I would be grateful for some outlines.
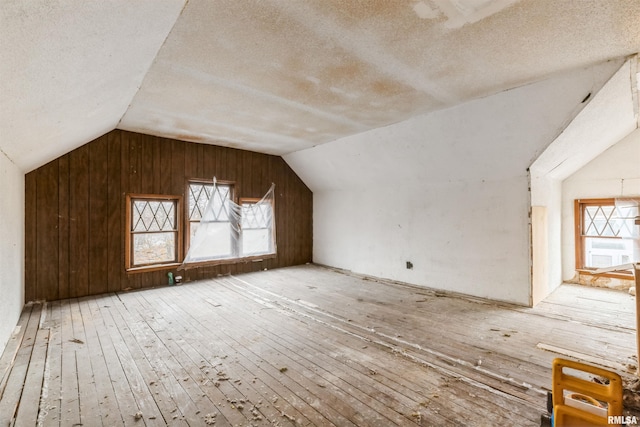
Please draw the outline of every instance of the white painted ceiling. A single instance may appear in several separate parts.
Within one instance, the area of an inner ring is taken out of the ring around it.
[[[600,154],[638,128],[638,92],[640,88],[631,81],[637,79],[637,58],[631,58],[616,72],[590,102],[574,119],[553,142],[535,161],[531,167],[532,177],[545,177],[560,181],[566,179]]]
[[[121,0],[99,1],[73,0],[3,0],[0,10],[0,150],[26,172],[114,128],[283,155],[536,81],[560,72],[640,52],[640,2],[636,0],[226,0]]]

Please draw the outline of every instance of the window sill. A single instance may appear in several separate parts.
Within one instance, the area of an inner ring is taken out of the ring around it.
[[[212,266],[233,264],[255,262],[263,261],[263,260],[276,258],[277,254],[272,252],[271,254],[257,255],[247,257],[237,258],[233,258],[213,260],[189,263],[183,265],[177,270],[187,270],[195,268]]]
[[[582,275],[598,276],[601,277],[614,278],[626,280],[634,280],[633,272],[629,271],[629,272],[622,271],[618,272],[612,272],[597,274],[595,274],[594,270],[582,268],[583,269],[577,269],[577,272]]]
[[[129,274],[148,272],[159,271],[164,270],[175,269],[181,265],[181,263],[171,263],[167,264],[158,264],[146,266],[139,267],[135,267],[127,268],[126,271]]]

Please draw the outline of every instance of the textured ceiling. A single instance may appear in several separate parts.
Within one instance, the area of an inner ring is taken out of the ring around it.
[[[190,141],[204,142],[275,154],[286,154],[546,78],[552,74],[640,52],[640,3],[636,0],[287,0],[156,0],[93,2],[65,0],[6,0],[0,12],[0,149],[21,168],[27,171],[116,127]]]

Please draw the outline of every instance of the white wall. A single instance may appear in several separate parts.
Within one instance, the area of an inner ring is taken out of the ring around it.
[[[574,199],[622,197],[627,196],[640,196],[640,129],[636,129],[626,137],[586,165],[564,181],[562,185],[562,274],[563,280],[571,280],[575,274]]]
[[[16,325],[24,304],[24,215],[24,173],[0,151],[0,188],[2,192],[0,199],[0,355],[4,349]]]
[[[581,102],[587,93],[598,90],[621,64],[616,63],[570,72],[547,80],[441,111],[288,155],[284,158],[314,192],[314,262],[421,285],[523,304],[531,304],[529,217],[530,203],[528,167],[582,108]],[[405,268],[406,260],[414,264],[412,271]]]
[[[562,229],[563,225],[562,182],[589,162],[601,154],[637,128],[637,108],[635,80],[636,57],[627,59],[599,91],[592,92],[588,104],[536,160],[531,167],[531,200],[536,212],[540,212],[537,207],[544,207],[545,216],[543,225],[532,223],[534,240],[533,245],[533,303],[536,304],[563,282],[563,242]],[[539,228],[544,228],[546,235],[543,240],[539,235]],[[534,220],[541,220],[540,215],[535,215]],[[537,247],[542,243],[545,247]]]
[[[561,263],[557,261],[561,259],[561,241],[560,237],[561,231],[562,182],[547,175],[539,176],[532,165],[531,170],[531,205],[537,207],[544,207],[544,218],[542,223],[533,221],[532,227],[533,236],[540,232],[545,234],[544,238],[540,237],[532,242],[532,247],[534,254],[532,300],[533,306],[545,298],[562,283],[562,274]],[[542,241],[544,246],[538,246]]]

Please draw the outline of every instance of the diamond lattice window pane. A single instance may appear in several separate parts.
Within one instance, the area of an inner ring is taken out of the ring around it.
[[[229,221],[229,204],[230,188],[227,186],[216,186],[215,194],[213,194],[213,220],[226,222]]]
[[[145,208],[143,212],[143,219],[147,227],[147,231],[160,231],[161,229],[158,223],[157,216],[159,210],[160,204],[159,202],[149,202]]]
[[[196,184],[192,183],[189,187],[189,220],[200,220],[204,213],[207,204],[213,190],[213,184]]]
[[[161,230],[176,230],[176,225],[175,204],[172,202],[163,202],[163,208],[166,214],[166,218],[164,224],[161,224]]]
[[[618,235],[620,228],[616,221],[617,218],[615,206],[587,206],[584,211],[584,236],[600,236],[613,237]]]
[[[637,236],[637,227],[635,224],[635,218],[640,215],[640,210],[638,206],[623,206],[618,208],[618,218],[617,222],[618,230],[618,235],[624,237],[628,237]]]
[[[174,202],[166,201],[136,201],[133,203],[132,222],[132,231],[137,232],[151,232],[176,230],[176,223]]]
[[[189,219],[193,221],[199,221],[203,219],[203,216],[207,215],[206,221],[219,221],[228,222],[230,217],[229,213],[230,209],[229,203],[231,195],[231,186],[227,185],[215,185],[215,194],[213,184],[190,184],[189,189]],[[208,215],[204,212],[211,197],[213,197],[213,204],[212,209]]]
[[[149,215],[148,202],[146,201],[134,201],[133,218],[133,224],[132,231],[147,231],[150,223]]]
[[[589,236],[597,236],[598,233],[594,224],[593,223],[593,218],[594,218],[599,207],[595,206],[587,206],[584,211],[584,223],[583,225],[584,235]]]
[[[261,229],[270,227],[271,209],[271,205],[267,203],[244,203],[242,206],[242,229]]]
[[[616,211],[615,206],[601,206],[601,210],[604,217],[605,224],[602,230],[601,236],[614,237],[616,234],[612,226],[611,221],[614,216]]]

